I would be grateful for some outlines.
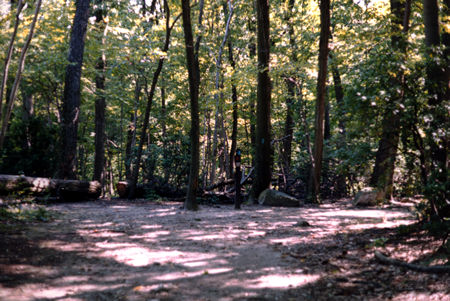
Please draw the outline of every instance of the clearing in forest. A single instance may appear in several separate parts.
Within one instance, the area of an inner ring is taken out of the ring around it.
[[[374,258],[374,251],[379,250],[405,261],[423,259],[438,248],[440,243],[421,232],[402,236],[397,229],[401,225],[409,225],[415,222],[414,216],[407,206],[402,205],[383,208],[355,208],[347,201],[297,208],[277,208],[254,206],[243,206],[243,210],[236,211],[229,205],[202,206],[200,212],[183,211],[178,203],[157,203],[115,200],[49,205],[49,209],[56,211],[55,217],[51,222],[26,224],[3,224],[0,234],[0,300],[363,300],[450,300],[450,274],[425,274],[378,263]]]

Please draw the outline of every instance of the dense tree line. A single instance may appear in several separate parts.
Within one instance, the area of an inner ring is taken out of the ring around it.
[[[179,188],[187,187],[186,209],[195,209],[198,190],[232,177],[235,149],[241,149],[245,174],[255,167],[252,188],[248,190],[251,199],[256,200],[260,192],[271,185],[297,196],[318,202],[323,198],[349,195],[368,185],[378,188],[384,200],[396,195],[425,195],[430,214],[442,217],[448,198],[449,58],[448,1],[424,0],[357,1],[353,0],[203,1],[144,0],[136,1],[79,0],[75,1],[48,0],[42,1],[3,1],[0,19],[0,58],[2,62],[0,161],[0,173],[99,180],[106,194],[113,194],[114,182],[128,179],[132,198],[137,183],[154,182]]]

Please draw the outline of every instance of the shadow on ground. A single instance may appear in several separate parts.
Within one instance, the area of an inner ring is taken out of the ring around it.
[[[0,266],[0,300],[290,300],[337,300],[386,299],[409,300],[413,297],[429,299],[449,298],[448,284],[450,280],[449,275],[439,276],[422,274],[378,264],[373,258],[373,250],[378,247],[393,253],[395,248],[407,257],[417,255],[419,245],[413,240],[391,246],[389,242],[396,235],[395,226],[414,222],[407,209],[356,209],[344,202],[317,207],[291,208],[272,208],[249,206],[240,211],[233,210],[231,206],[212,207],[204,206],[198,213],[180,210],[180,204],[115,201],[98,201],[94,202],[51,205],[51,209],[62,213],[57,219],[49,223],[36,223],[1,233]]]

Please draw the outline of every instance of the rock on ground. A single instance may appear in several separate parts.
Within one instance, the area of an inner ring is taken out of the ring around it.
[[[355,199],[354,197],[353,204],[356,206],[375,206],[379,204],[383,199],[383,192],[373,188],[364,188],[356,194]]]
[[[260,195],[258,199],[259,204],[262,205],[268,206],[289,207],[299,207],[300,205],[300,200],[297,199],[285,193],[275,190],[269,189],[265,189]]]

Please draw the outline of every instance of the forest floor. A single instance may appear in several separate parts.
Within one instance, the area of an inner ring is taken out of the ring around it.
[[[180,203],[115,200],[104,200],[92,202],[55,204],[46,207],[54,213],[54,218],[46,222],[20,223],[0,222],[0,300],[270,300],[450,300],[450,274],[431,274],[421,273],[379,263],[374,257],[374,251],[379,250],[395,258],[410,262],[425,260],[440,247],[441,241],[432,238],[422,231],[406,235],[397,229],[401,225],[413,225],[416,221],[409,204],[397,204],[379,208],[355,208],[348,199],[316,206],[305,206],[298,208],[274,208],[255,206],[243,206],[243,210],[235,211],[231,205],[203,205],[198,212],[182,211]]]

